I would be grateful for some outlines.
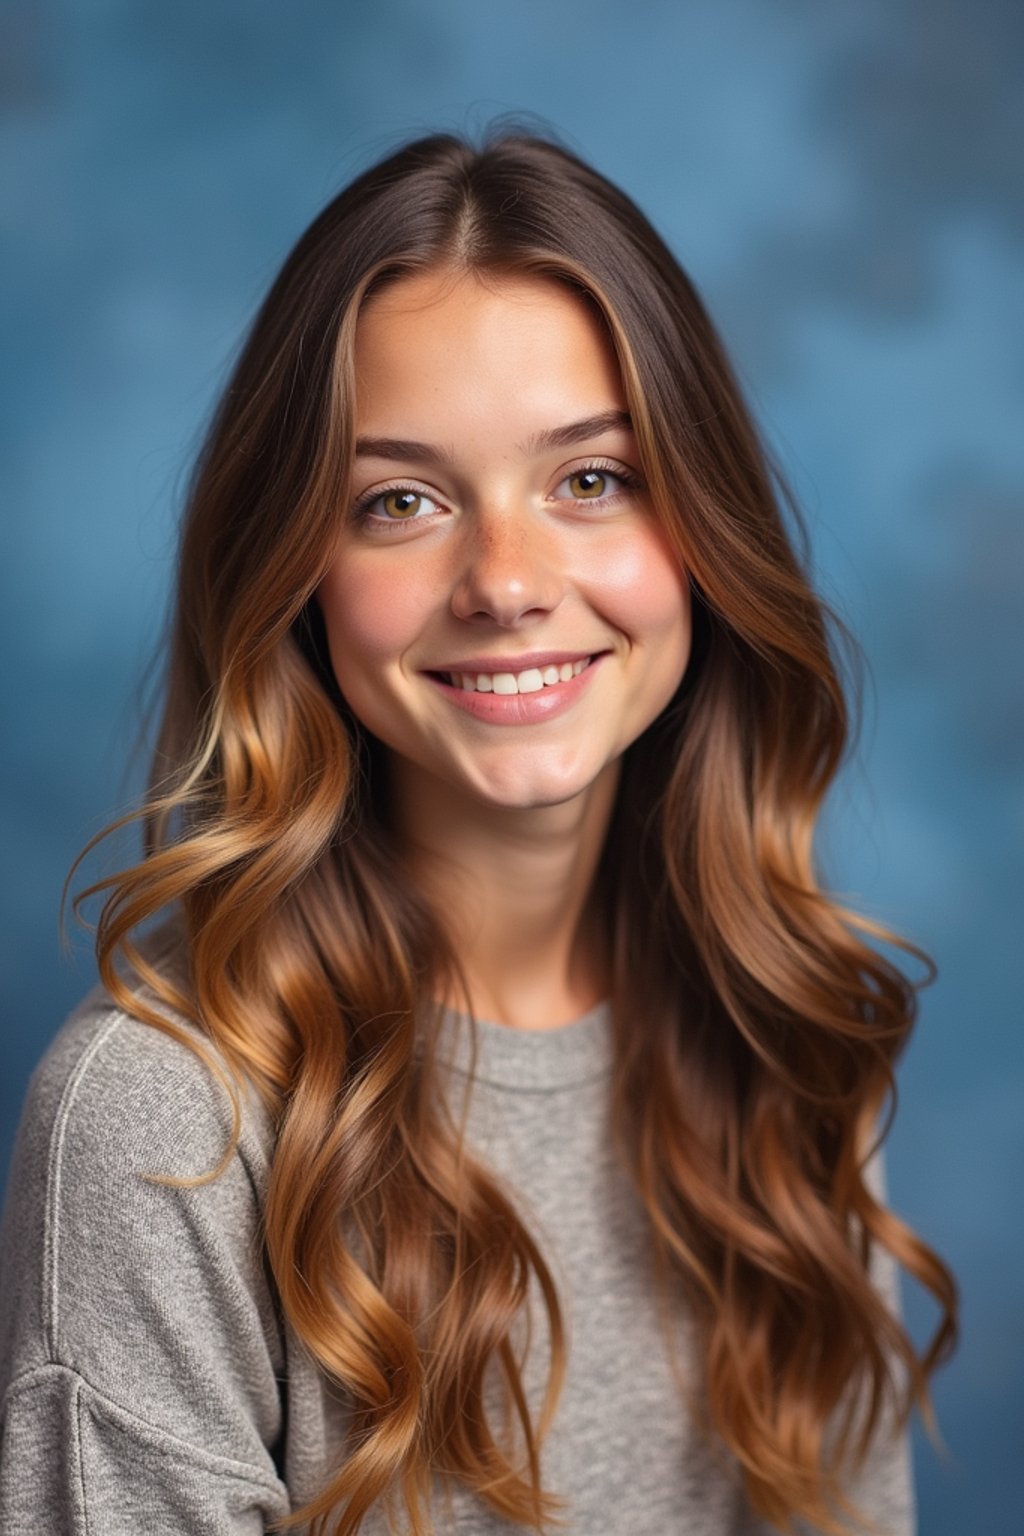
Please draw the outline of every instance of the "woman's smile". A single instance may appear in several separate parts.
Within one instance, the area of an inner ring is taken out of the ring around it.
[[[446,695],[453,706],[491,724],[520,725],[549,720],[556,714],[571,707],[586,689],[605,653],[595,657],[581,657],[574,661],[523,666],[521,670],[461,670],[427,674]]]
[[[495,804],[523,807],[565,801],[585,791],[665,708],[681,682],[690,650],[689,583],[650,506],[614,350],[593,307],[561,282],[538,276],[491,277],[432,271],[398,279],[367,302],[358,322],[355,347],[357,444],[350,509],[343,518],[332,563],[318,593],[337,682],[357,718],[404,762]]]

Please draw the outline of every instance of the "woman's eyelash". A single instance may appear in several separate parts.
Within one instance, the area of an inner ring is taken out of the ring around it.
[[[558,487],[575,477],[591,474],[605,475],[617,481],[628,490],[642,490],[645,484],[637,473],[623,465],[605,460],[591,460],[575,466],[562,475],[558,483]],[[405,494],[419,497],[426,501],[437,503],[439,498],[412,483],[397,481],[391,484],[371,490],[358,499],[352,509],[351,517],[358,520],[368,516],[372,507],[388,495]],[[562,500],[599,501],[610,499],[616,492],[612,492],[607,495],[592,498],[580,497],[557,498]],[[399,527],[403,519],[380,518],[381,523],[392,523]],[[411,517],[408,521],[418,520]]]
[[[351,516],[355,519],[367,516],[373,506],[389,495],[406,494],[419,497],[423,500],[438,503],[440,498],[416,485],[408,482],[397,481],[391,484],[376,488],[366,493],[357,500],[352,509]],[[381,518],[383,522],[391,521],[400,524],[402,520]]]
[[[576,477],[591,474],[607,475],[617,480],[626,488],[632,490],[644,490],[644,482],[638,474],[624,465],[609,460],[593,460],[582,463],[571,468],[559,479],[559,485]],[[595,498],[595,500],[608,499],[605,497]],[[576,498],[584,501],[588,498]]]

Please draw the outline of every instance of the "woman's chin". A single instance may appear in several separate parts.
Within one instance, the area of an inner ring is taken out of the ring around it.
[[[598,781],[610,780],[612,788],[617,777],[617,762],[597,763],[576,761],[568,762],[522,761],[477,767],[473,773],[466,776],[466,788],[478,802],[493,806],[495,810],[526,811],[563,806],[589,797]]]
[[[440,755],[433,752],[410,754],[389,750],[391,787],[405,806],[416,806],[416,818],[428,827],[461,812],[476,820],[482,807],[492,808],[496,813],[545,809],[588,800],[599,781],[613,793],[618,776],[618,758],[602,758],[592,753],[500,751],[486,754]]]

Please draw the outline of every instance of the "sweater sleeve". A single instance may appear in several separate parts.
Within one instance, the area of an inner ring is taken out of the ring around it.
[[[289,1511],[288,1495],[277,1464],[283,1426],[281,1334],[260,1245],[261,1181],[266,1174],[259,1143],[248,1124],[238,1150],[218,1179],[190,1187],[152,1181],[151,1175],[191,1178],[214,1169],[227,1145],[231,1121],[226,1096],[194,1053],[165,1035],[109,1008],[92,1006],[67,1024],[35,1073],[22,1118],[7,1196],[0,1261],[4,1321],[0,1325],[0,1529],[12,1536],[67,1535],[252,1536]]]

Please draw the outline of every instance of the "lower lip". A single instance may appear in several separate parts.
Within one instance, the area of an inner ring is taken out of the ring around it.
[[[449,684],[432,674],[425,675],[453,705],[477,719],[496,725],[523,725],[548,721],[572,707],[582,696],[607,653],[603,653],[595,658],[583,670],[568,681],[546,686],[532,693],[505,695],[468,690]]]

